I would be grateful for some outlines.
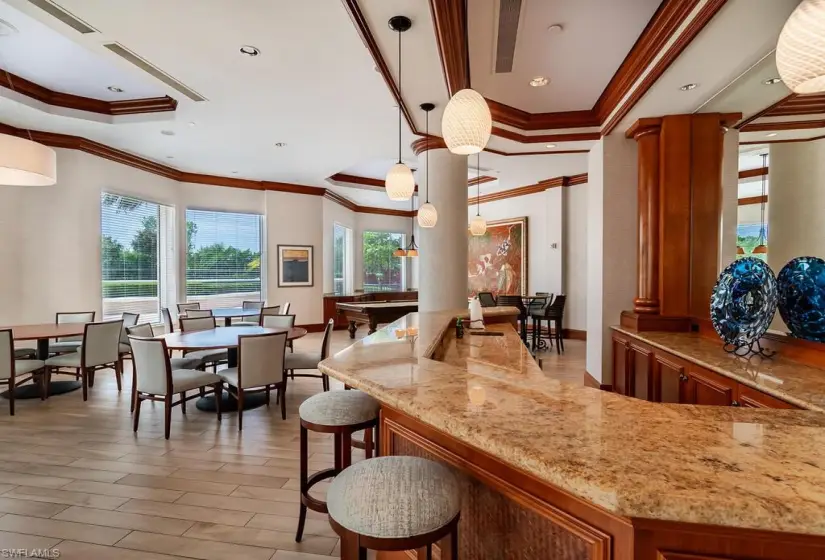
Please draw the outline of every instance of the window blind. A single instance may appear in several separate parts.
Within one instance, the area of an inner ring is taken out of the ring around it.
[[[262,261],[262,216],[255,214],[250,214],[186,209],[187,248],[186,269],[186,301],[201,301],[201,308],[208,309],[241,306],[243,301],[259,301],[263,299],[262,286],[262,272],[265,267]]]
[[[102,307],[104,320],[120,318],[123,312],[139,313],[141,322],[148,321],[157,322],[159,318],[160,294],[162,289],[159,268],[161,205],[131,197],[108,193],[101,193],[101,253]]]

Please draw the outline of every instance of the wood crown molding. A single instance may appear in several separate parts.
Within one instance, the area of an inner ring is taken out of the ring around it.
[[[747,178],[758,177],[765,175],[767,175],[769,171],[769,167],[763,167],[759,168],[739,171],[739,180]]]
[[[327,199],[340,205],[350,210],[358,213],[375,214],[408,218],[414,217],[417,213],[413,210],[400,210],[363,206],[358,205],[346,198],[328,189],[327,189],[323,196]]]
[[[773,144],[790,143],[794,143],[816,141],[820,140],[825,139],[825,135],[814,136],[816,137],[804,138],[791,139],[775,140],[770,140],[750,141],[740,142],[740,145],[756,145]]]
[[[735,128],[746,131],[747,127],[756,120],[763,117],[783,117],[796,116],[825,113],[825,94],[820,94],[800,95],[792,93],[759,112],[738,123]]]
[[[629,138],[637,139],[647,134],[658,133],[661,128],[663,121],[663,117],[655,117],[653,118],[643,118],[639,119],[630,126],[625,133],[625,138]],[[720,127],[729,127],[741,119],[742,113],[716,113]],[[708,113],[705,115],[713,115],[713,113]]]
[[[368,177],[357,176],[349,174],[338,173],[329,177],[327,180],[338,183],[346,183],[373,187],[384,188],[385,184],[385,180]],[[468,188],[473,186],[497,180],[497,177],[485,175],[478,178],[472,178],[468,180]],[[415,191],[418,192],[418,185],[416,185]]]
[[[113,101],[107,101],[65,93],[53,91],[0,68],[0,86],[8,89],[50,106],[64,107],[70,109],[114,116],[175,111],[177,106],[177,101],[169,96]]]
[[[825,127],[825,119],[818,120],[790,121],[755,123],[752,122],[741,127],[739,132],[759,132],[789,130],[802,130],[822,128]]]
[[[747,197],[738,199],[738,206],[757,204],[768,203],[768,195],[763,196],[759,196]]]
[[[543,192],[551,188],[566,187],[588,183],[588,173],[578,174],[579,175],[557,177],[538,182],[538,183],[507,190],[486,194],[479,197],[472,197],[468,199],[468,206],[479,203],[480,204],[513,198]]]
[[[470,87],[470,69],[467,21],[468,16],[465,2],[450,0],[430,0],[430,6],[438,48],[441,57],[443,73],[450,98],[460,90]]]

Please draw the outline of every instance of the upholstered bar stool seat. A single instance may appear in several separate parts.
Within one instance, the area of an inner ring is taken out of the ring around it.
[[[352,433],[363,430],[370,433],[377,428],[380,405],[375,399],[360,391],[337,390],[316,394],[305,401],[299,406],[300,426],[300,484],[301,500],[296,541],[301,541],[308,508],[321,513],[327,513],[326,503],[309,495],[309,490],[319,482],[336,476],[351,464]],[[308,476],[308,430],[316,432],[334,434],[334,467],[320,471]],[[371,444],[366,455],[371,456]]]
[[[461,506],[461,490],[457,479],[448,468],[438,463],[417,457],[392,456],[366,460],[346,468],[332,482],[327,493],[327,506],[332,526],[342,539],[342,547],[354,558],[361,557],[365,549],[391,551],[426,548],[427,558],[432,557],[431,545],[443,539],[441,558],[457,559],[457,528]]]

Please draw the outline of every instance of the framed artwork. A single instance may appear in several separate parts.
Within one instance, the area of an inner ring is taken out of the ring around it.
[[[313,268],[313,246],[291,245],[277,245],[278,257],[278,287],[310,287],[314,285]]]
[[[492,292],[495,297],[500,294],[517,295],[528,295],[527,279],[528,263],[527,259],[528,241],[527,217],[516,218],[487,222],[487,232],[482,236],[474,236],[468,232],[468,294],[473,297],[479,292]]]

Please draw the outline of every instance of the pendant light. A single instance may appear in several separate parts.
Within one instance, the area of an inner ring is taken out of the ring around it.
[[[761,225],[759,239],[760,244],[753,249],[752,254],[765,254],[769,251],[766,244],[765,209],[767,196],[766,195],[766,176],[764,173],[761,177],[762,194],[761,205]],[[767,154],[762,154],[762,164],[763,170],[767,165]]]
[[[481,236],[485,234],[487,229],[487,225],[485,219],[480,214],[480,152],[477,155],[477,215],[472,220],[469,227],[470,231],[473,236]]]
[[[33,141],[31,131],[27,130],[28,139],[6,134],[0,134],[0,185],[15,186],[50,186],[56,184],[56,154],[54,150],[42,144]],[[13,80],[10,74],[6,70],[6,78],[12,92],[16,93]]]
[[[803,0],[787,20],[779,36],[776,51],[776,62],[779,73],[784,83],[794,92],[800,94],[818,93],[825,91],[825,0]]]
[[[737,246],[737,250],[736,254],[739,255],[744,255],[746,254],[744,248],[741,246]]]
[[[436,225],[438,217],[437,210],[433,204],[429,203],[428,195],[429,183],[429,178],[428,174],[429,168],[429,155],[430,151],[426,149],[426,158],[427,158],[425,170],[425,203],[419,207],[417,218],[419,226],[423,228],[432,228]],[[429,112],[435,108],[435,105],[431,103],[420,104],[420,108],[425,111],[426,117],[426,126],[425,131],[426,137],[429,137],[429,129],[428,125],[429,119]]]
[[[405,248],[398,247],[392,255],[396,257],[419,257],[419,248],[415,240],[414,232],[415,218],[414,220],[415,212],[411,212],[412,216],[411,240]],[[414,201],[411,199],[411,209],[414,209]]]
[[[390,168],[386,176],[385,188],[390,200],[397,201],[405,201],[410,199],[415,189],[415,182],[412,171],[402,162],[401,155],[402,120],[401,79],[401,34],[411,28],[411,20],[404,16],[394,16],[389,21],[390,28],[398,33],[398,88],[399,92],[398,113],[398,162]]]

